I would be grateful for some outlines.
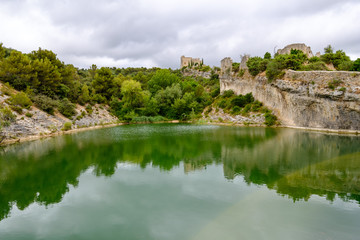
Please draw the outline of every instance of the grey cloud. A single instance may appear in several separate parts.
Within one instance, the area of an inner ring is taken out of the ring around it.
[[[127,64],[132,63],[142,65],[153,64],[162,67],[178,68],[180,55],[185,55],[204,58],[205,63],[212,65],[219,65],[219,61],[224,57],[230,56],[239,62],[240,54],[248,53],[261,56],[267,51],[272,53],[275,46],[282,47],[291,42],[303,42],[312,46],[315,51],[321,50],[329,43],[333,45],[338,49],[344,49],[348,54],[359,57],[360,43],[359,39],[360,33],[356,24],[360,19],[351,9],[360,10],[359,1],[351,0],[340,1],[336,0],[301,1],[295,0],[284,1],[276,0],[271,1],[261,0],[245,1],[225,0],[221,1],[209,0],[190,1],[130,0],[117,1],[113,0],[98,1],[92,0],[66,0],[54,2],[42,0],[34,1],[18,1],[0,1],[0,9],[5,6],[10,15],[16,14],[19,20],[26,19],[20,25],[26,27],[32,27],[42,21],[49,29],[39,30],[33,34],[39,34],[44,40],[65,62],[70,61],[80,67],[88,67],[90,60],[99,61],[94,63],[100,65],[109,61],[115,64]],[[342,27],[335,21],[347,23],[347,28]],[[328,22],[334,26],[322,26]],[[2,30],[0,25],[0,36],[5,34]]]

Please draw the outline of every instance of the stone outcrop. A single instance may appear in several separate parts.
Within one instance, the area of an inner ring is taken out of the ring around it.
[[[312,71],[306,72],[287,70],[283,78],[275,80],[270,83],[263,72],[254,78],[247,72],[241,77],[226,74],[220,75],[220,91],[231,90],[238,94],[246,94],[252,91],[254,98],[262,102],[267,107],[273,110],[284,125],[297,127],[320,128],[339,130],[360,130],[360,72],[328,71]]]
[[[284,48],[277,51],[277,54],[290,54],[290,53],[292,49],[299,50],[303,51],[307,56],[309,58],[313,57],[314,56],[310,47],[305,45],[306,44],[300,43],[297,43],[288,45]]]
[[[189,68],[187,68],[182,71],[183,76],[198,77],[202,77],[208,79],[212,78],[211,77],[211,71],[205,72]]]

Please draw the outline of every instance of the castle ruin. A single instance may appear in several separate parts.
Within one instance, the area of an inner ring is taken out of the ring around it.
[[[181,64],[180,68],[186,67],[199,66],[203,64],[203,60],[199,58],[195,58],[189,57],[181,56]]]
[[[292,44],[288,45],[282,49],[279,49],[277,52],[277,54],[283,55],[284,54],[290,54],[292,49],[299,50],[300,50],[309,58],[313,57],[314,56],[312,52],[311,48],[303,43],[294,43],[296,44]]]

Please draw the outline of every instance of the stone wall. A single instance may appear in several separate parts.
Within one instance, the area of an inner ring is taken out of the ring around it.
[[[228,90],[232,90],[238,94],[244,94],[252,92],[254,97],[266,106],[274,111],[284,125],[298,127],[321,128],[329,129],[360,130],[360,72],[326,71],[316,71],[304,72],[288,70],[282,79],[277,79],[269,84],[264,72],[253,78],[247,71],[242,78],[224,74],[220,76],[220,84],[221,92]],[[329,88],[329,84],[335,83],[335,89]]]

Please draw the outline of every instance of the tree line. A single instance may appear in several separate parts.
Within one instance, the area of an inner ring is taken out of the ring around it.
[[[139,119],[150,119],[155,117],[159,119],[174,119],[187,120],[200,114],[206,106],[212,103],[214,98],[220,93],[218,75],[213,72],[211,79],[200,78],[184,77],[179,70],[152,68],[120,68],[98,67],[93,65],[87,69],[80,69],[59,60],[56,54],[50,50],[39,49],[28,54],[15,50],[7,48],[0,44],[0,81],[6,84],[5,88],[13,88],[21,92],[21,96],[11,96],[19,99],[20,104],[12,104],[13,108],[20,111],[24,106],[20,102],[26,102],[26,106],[33,104],[50,114],[57,110],[69,118],[75,115],[75,104],[90,106],[97,104],[106,104],[110,106],[111,112],[121,120],[128,121]]]

